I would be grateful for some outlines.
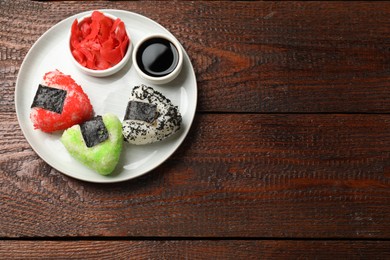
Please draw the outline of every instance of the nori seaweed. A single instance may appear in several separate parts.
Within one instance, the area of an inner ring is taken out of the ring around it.
[[[92,147],[108,139],[109,135],[107,129],[104,124],[102,117],[103,116],[97,116],[91,119],[92,120],[87,121],[80,125],[80,127],[82,135],[87,147]]]
[[[124,120],[137,120],[144,121],[150,123],[152,123],[158,116],[157,109],[156,111],[157,106],[154,104],[147,103],[143,102],[133,101],[129,101],[126,110],[126,112]]]
[[[42,108],[56,113],[61,114],[63,109],[64,102],[68,91],[60,89],[54,88],[53,88],[39,84],[39,86],[33,101],[31,108],[36,107]]]

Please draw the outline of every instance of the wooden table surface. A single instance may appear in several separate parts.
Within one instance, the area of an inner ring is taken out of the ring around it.
[[[315,258],[390,259],[390,2],[305,2],[181,1],[177,2],[119,1],[58,1],[0,0],[0,258],[89,258],[216,259],[277,258],[308,259]],[[95,184],[79,181],[64,175],[46,164],[32,149],[24,137],[17,120],[14,101],[15,84],[22,61],[34,42],[47,30],[65,18],[80,12],[102,8],[120,9],[138,13],[153,19],[171,31],[184,46],[193,64],[198,84],[198,104],[194,122],[184,143],[166,162],[152,172],[130,181],[114,184]]]

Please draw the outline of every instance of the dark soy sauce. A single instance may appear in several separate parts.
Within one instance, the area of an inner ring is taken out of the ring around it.
[[[162,38],[152,38],[147,40],[140,46],[136,55],[136,60],[140,69],[146,74],[153,77],[161,77],[170,74],[175,69],[177,65],[179,60],[179,56],[178,52],[176,48],[169,40]]]

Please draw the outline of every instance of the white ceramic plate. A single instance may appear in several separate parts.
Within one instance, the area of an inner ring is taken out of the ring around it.
[[[173,104],[178,106],[183,118],[181,131],[161,142],[142,146],[138,146],[125,143],[120,161],[115,171],[109,176],[102,176],[86,167],[70,156],[59,140],[62,133],[47,134],[34,129],[29,117],[30,109],[37,87],[46,72],[57,69],[73,78],[83,89],[89,97],[94,108],[95,114],[99,115],[109,112],[114,113],[122,120],[124,116],[128,98],[133,87],[145,83],[136,73],[130,60],[122,70],[111,76],[104,78],[96,78],[83,74],[73,64],[67,47],[70,28],[73,21],[77,18],[84,16],[90,12],[84,12],[65,19],[54,26],[41,36],[26,55],[19,72],[16,84],[15,95],[15,103],[18,120],[25,137],[38,155],[50,165],[59,171],[74,178],[90,182],[107,183],[125,181],[147,173],[161,164],[172,155],[184,140],[191,126],[195,113],[197,101],[197,86],[195,74],[190,59],[183,48],[185,56],[182,72],[175,80],[165,85],[154,85],[148,84],[171,100]],[[118,10],[101,10],[118,17],[123,20],[130,34],[131,41],[134,45],[142,38],[152,34],[166,34],[174,37],[168,30],[152,20],[136,13]]]

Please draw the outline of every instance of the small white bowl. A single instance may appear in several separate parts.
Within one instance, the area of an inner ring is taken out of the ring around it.
[[[179,42],[175,38],[171,37],[161,34],[153,34],[142,39],[136,44],[133,51],[132,60],[133,65],[139,76],[143,79],[150,83],[159,84],[164,84],[168,83],[176,78],[180,74],[183,64],[183,51],[181,46]],[[142,71],[138,63],[137,59],[137,55],[141,46],[147,41],[154,39],[159,39],[159,38],[167,40],[174,45],[178,53],[178,61],[176,66],[174,70],[168,74],[163,76],[153,76],[149,75]]]
[[[78,62],[74,57],[71,51],[70,45],[71,33],[71,31],[69,35],[69,48],[70,55],[75,65],[79,70],[88,75],[96,77],[104,77],[112,75],[122,69],[130,59],[132,50],[132,41],[130,37],[130,35],[125,24],[125,27],[126,33],[129,39],[129,42],[125,56],[123,57],[121,61],[112,67],[102,70],[96,70],[85,67]],[[108,17],[115,21],[117,18],[116,16],[100,11],[98,11],[104,14],[104,16]],[[78,19],[78,23],[81,23],[83,20],[92,16],[92,11],[91,13]]]

